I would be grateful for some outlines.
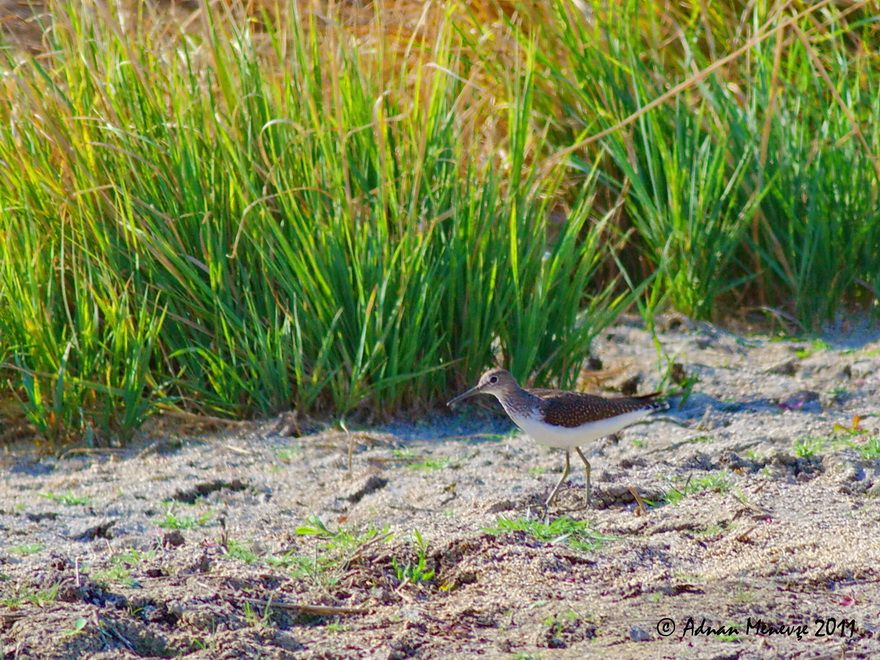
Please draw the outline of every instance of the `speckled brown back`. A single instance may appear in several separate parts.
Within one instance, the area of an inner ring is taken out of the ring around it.
[[[640,410],[655,410],[663,408],[664,404],[653,401],[660,392],[634,397],[625,397],[609,399],[595,395],[555,390],[533,389],[528,391],[542,399],[543,422],[571,429],[587,422],[597,421]]]

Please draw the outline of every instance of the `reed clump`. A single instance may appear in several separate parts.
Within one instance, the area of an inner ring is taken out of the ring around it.
[[[703,319],[750,308],[772,309],[806,331],[851,306],[874,307],[880,280],[878,20],[872,3],[756,4],[736,10],[700,3],[573,3],[560,0],[550,4],[472,2],[454,6],[397,2],[370,5],[206,4],[191,9],[50,2],[30,52],[11,44],[3,49],[0,120],[0,343],[1,400],[45,439],[125,439],[163,406],[228,417],[263,416],[292,407],[312,415],[386,414],[428,406],[502,356],[517,376],[566,385],[574,381],[594,336],[635,300],[647,316],[669,306]]]

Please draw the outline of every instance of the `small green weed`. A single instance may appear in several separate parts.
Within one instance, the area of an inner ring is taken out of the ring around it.
[[[745,506],[749,507],[752,506],[749,498],[747,494],[741,489],[738,488],[734,490],[733,494],[736,499]]]
[[[258,563],[260,559],[259,555],[254,552],[250,545],[245,542],[229,539],[226,544],[226,554],[246,564],[250,565]]]
[[[857,442],[852,442],[851,445],[860,455],[865,460],[875,460],[880,459],[880,436],[874,436],[863,443]]]
[[[191,516],[178,516],[168,509],[163,517],[157,521],[156,526],[167,529],[193,529],[197,527],[202,527],[208,524],[212,517],[210,512],[204,513],[197,517]]]
[[[581,616],[575,611],[570,609],[560,614],[554,614],[545,618],[541,623],[548,628],[548,633],[550,638],[564,644],[564,636],[566,632],[570,630],[579,623]]]
[[[554,520],[548,524],[535,520],[523,518],[512,519],[503,517],[499,518],[495,526],[484,529],[487,533],[499,535],[519,531],[525,532],[537,540],[550,543],[557,543],[564,542],[574,549],[586,552],[598,549],[606,542],[614,539],[590,530],[588,522],[575,520],[564,516]]]
[[[90,576],[95,583],[103,587],[115,584],[131,587],[137,585],[136,581],[132,578],[130,570],[123,564],[117,564],[104,569],[93,571]]]
[[[429,458],[419,462],[411,463],[406,466],[410,469],[424,471],[432,471],[441,470],[447,468],[451,463],[451,459],[435,459]]]
[[[292,576],[299,579],[312,578],[325,585],[335,583],[339,579],[341,572],[363,547],[369,544],[387,542],[392,536],[387,527],[382,530],[371,528],[358,532],[343,528],[331,531],[318,516],[312,514],[307,518],[306,522],[296,528],[296,535],[315,539],[313,554],[309,555],[294,551],[266,559],[268,564],[288,569]]]
[[[313,557],[308,557],[300,554],[294,551],[290,551],[281,555],[272,556],[265,558],[268,565],[287,570],[295,578],[303,578],[323,570],[323,563],[317,556]]]
[[[335,531],[330,530],[317,515],[312,514],[307,518],[306,523],[296,528],[296,534],[300,536],[314,536],[325,540],[325,548],[329,550],[335,550],[350,551],[382,534],[387,535],[388,529],[379,530],[375,528],[369,528],[362,532],[357,533],[345,528],[340,528]]]
[[[75,620],[73,627],[62,631],[61,634],[63,637],[67,637],[74,636],[78,634],[84,630],[87,624],[87,619],[80,617]]]
[[[287,447],[281,448],[276,451],[276,459],[280,462],[286,465],[292,463],[294,458],[298,456],[302,453],[302,448],[299,446],[293,446],[291,447]]]
[[[734,600],[739,603],[748,604],[754,603],[758,598],[757,594],[749,590],[745,589],[741,587],[738,587],[734,594]]]
[[[849,397],[850,392],[848,388],[844,386],[834,386],[829,392],[829,397],[835,400],[840,401],[844,400]]]
[[[155,558],[155,551],[141,551],[134,548],[130,548],[125,551],[111,556],[109,567],[91,572],[91,579],[104,587],[113,584],[119,584],[129,587],[137,586],[137,581],[132,577],[130,569],[139,566],[142,562]]]
[[[44,546],[39,543],[30,543],[28,544],[23,544],[9,547],[7,551],[12,554],[23,556],[27,556],[38,553],[43,550]]]
[[[398,581],[402,582],[407,581],[414,584],[431,581],[435,575],[435,571],[427,567],[427,543],[420,532],[414,529],[413,534],[416,556],[416,561],[399,562],[396,557],[391,559]]]
[[[796,356],[800,359],[804,359],[818,352],[829,350],[832,347],[828,343],[821,339],[815,339],[806,347],[797,351],[796,352]]]
[[[686,404],[693,393],[695,386],[699,383],[700,379],[698,374],[693,374],[685,375],[677,373],[675,368],[678,364],[670,361],[670,376],[672,380],[678,387],[677,391],[671,392],[680,398],[677,405],[678,409],[683,409]]]
[[[794,444],[794,453],[796,457],[803,459],[810,459],[817,455],[824,449],[825,445],[824,439],[817,437],[805,437],[797,440]]]
[[[682,488],[673,487],[664,495],[664,501],[668,504],[674,505],[680,503],[686,496],[709,490],[714,492],[725,493],[730,490],[731,484],[729,480],[728,475],[724,470],[719,472],[713,473],[695,479],[689,477]]]
[[[83,496],[76,496],[70,490],[67,493],[61,494],[50,492],[39,493],[39,496],[54,502],[58,502],[67,506],[83,506],[87,505],[91,502],[90,498]]]
[[[715,523],[708,525],[704,528],[695,531],[694,534],[699,537],[712,537],[720,534],[725,530],[719,525]]]
[[[0,597],[0,605],[12,609],[16,609],[28,604],[34,605],[38,607],[42,607],[54,602],[57,600],[59,585],[55,584],[47,589],[36,590],[28,588],[21,588],[17,589],[11,594]]]
[[[143,551],[132,548],[117,554],[114,558],[115,561],[121,562],[133,567],[138,565],[145,561],[151,560],[155,558],[156,552],[152,550],[147,551]]]
[[[245,600],[244,607],[244,612],[245,620],[250,627],[256,628],[262,630],[271,627],[271,619],[272,615],[271,606],[271,600],[265,604],[261,613],[256,610],[251,602]]]

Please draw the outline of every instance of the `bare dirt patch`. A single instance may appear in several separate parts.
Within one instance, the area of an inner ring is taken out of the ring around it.
[[[661,337],[683,383],[694,382],[691,398],[663,418],[589,447],[597,506],[590,511],[574,510],[583,502],[583,477],[576,472],[545,525],[540,505],[562,468],[562,456],[514,433],[492,404],[347,434],[333,429],[296,439],[271,434],[273,423],[200,438],[155,437],[120,452],[45,457],[11,446],[0,458],[0,637],[6,657],[263,656],[462,656],[470,653],[634,657],[878,656],[879,652],[880,446],[876,438],[880,345],[876,336],[849,333],[821,342],[771,341],[764,337],[741,337],[708,325],[670,318]],[[645,391],[658,383],[657,356],[647,333],[636,322],[620,324],[602,335],[594,361],[609,382]],[[654,503],[646,516],[636,516],[629,485]]]

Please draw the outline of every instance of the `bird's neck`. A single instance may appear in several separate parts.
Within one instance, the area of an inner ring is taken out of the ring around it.
[[[542,399],[518,386],[516,388],[495,395],[509,416],[513,418],[532,416],[541,410]]]

